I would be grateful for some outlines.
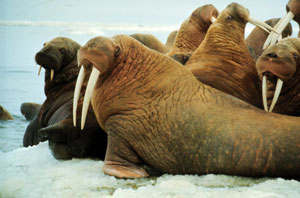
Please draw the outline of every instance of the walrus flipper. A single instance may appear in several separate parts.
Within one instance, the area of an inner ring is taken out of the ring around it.
[[[129,145],[125,142],[121,140],[112,133],[107,134],[111,134],[108,139],[108,143],[107,150],[105,158],[105,163],[103,169],[104,173],[108,175],[114,176],[120,178],[138,178],[145,177],[149,176],[149,175],[145,169],[143,168],[143,164],[139,157],[137,156],[135,152],[131,150]]]
[[[29,124],[26,129],[23,139],[23,146],[26,147],[36,145],[40,142],[42,141],[39,139],[38,132],[40,128],[38,120],[38,117],[35,117]]]

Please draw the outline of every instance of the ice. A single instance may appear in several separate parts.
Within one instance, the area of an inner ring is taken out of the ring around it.
[[[211,174],[202,176],[190,175],[163,175],[159,177],[154,177],[139,179],[119,179],[104,174],[102,170],[103,162],[89,159],[76,159],[65,161],[56,160],[51,154],[46,142],[33,147],[25,148],[21,148],[5,153],[0,153],[0,169],[2,170],[0,176],[0,197],[6,198],[13,197],[41,198],[56,197],[103,197],[126,198],[133,198],[137,197],[154,198],[160,197],[181,198],[185,197],[192,198],[199,198],[203,197],[207,198],[248,198],[252,197],[259,198],[293,198],[300,197],[300,182],[295,180],[287,180],[280,178],[263,178],[257,179],[233,176],[219,175],[215,175]]]

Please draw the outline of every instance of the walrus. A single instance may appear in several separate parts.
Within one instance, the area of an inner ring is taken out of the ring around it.
[[[76,42],[68,38],[62,37],[57,37],[46,43],[42,49],[36,53],[35,59],[38,65],[46,69],[45,76],[45,84],[44,88],[46,99],[42,105],[38,114],[29,124],[24,135],[23,144],[25,147],[38,144],[41,141],[49,140],[49,146],[55,159],[70,159],[74,157],[84,158],[87,157],[104,159],[107,141],[106,133],[102,130],[98,124],[93,111],[91,107],[88,111],[89,117],[86,129],[82,132],[79,127],[73,127],[72,112],[72,105],[75,85],[78,74],[79,68],[77,64],[77,51],[81,46]],[[87,79],[83,83],[82,95],[83,95],[87,81]],[[83,98],[79,98],[79,108],[81,108]],[[54,76],[51,75],[53,69]]]
[[[190,71],[171,58],[155,51],[147,48],[131,37],[124,35],[119,35],[111,38],[103,37],[96,37],[87,42],[78,52],[78,61],[82,71],[93,66],[83,101],[81,128],[85,129],[85,119],[90,100],[99,124],[108,134],[108,145],[103,168],[103,173],[120,178],[136,178],[150,176],[142,165],[146,165],[162,173],[173,174],[223,174],[256,177],[266,177],[300,178],[300,118],[265,112],[232,96],[215,89],[198,81]],[[226,9],[234,9],[236,4],[230,4]],[[80,77],[76,81],[81,82]]]
[[[244,34],[246,23],[250,22],[255,24],[259,23],[251,17],[247,9],[238,4],[232,4],[220,13],[216,21],[212,24],[210,26],[203,41],[197,49],[188,60],[185,65],[196,77],[200,81],[206,84],[245,101],[257,107],[262,108],[260,81],[255,67],[255,63],[246,45],[244,38]],[[271,29],[271,27],[265,26]]]
[[[249,50],[251,55],[254,59],[256,61],[263,51],[263,46],[269,34],[269,33],[259,27],[255,27],[248,36],[245,41],[246,41],[246,44]],[[283,38],[290,36],[292,33],[292,27],[290,23],[289,23],[282,33],[281,36]],[[272,27],[273,27],[279,22],[280,18],[273,18],[266,21],[264,22]]]
[[[169,52],[174,43],[176,36],[178,32],[178,30],[175,30],[173,31],[168,35],[165,45],[167,48]]]
[[[259,58],[256,63],[257,70],[261,80],[262,80],[263,99],[264,103],[264,109],[267,111],[296,116],[300,116],[300,71],[300,38],[286,38],[273,45],[268,47]]]
[[[154,36],[150,34],[134,33],[136,34],[131,34],[130,36],[141,42],[143,44],[151,49],[155,50],[161,53],[167,53],[169,50],[161,41]]]
[[[297,22],[299,26],[299,31],[300,29],[300,0],[289,0],[289,1],[286,6],[286,8],[287,14],[283,17],[280,20],[276,25],[274,28],[275,28],[277,32],[281,33],[289,23],[292,19]],[[269,46],[273,45],[281,39],[280,35],[276,34],[275,34],[272,32],[271,32],[266,41],[263,48],[265,49]],[[298,37],[300,37],[300,30],[298,33]]]
[[[37,116],[38,113],[40,109],[41,105],[41,104],[34,103],[30,102],[24,102],[26,103],[22,103],[20,109],[21,113],[23,114],[27,121],[28,120],[33,120],[35,116]]]
[[[14,120],[13,116],[2,106],[0,104],[0,120]]]
[[[218,16],[218,11],[213,5],[209,4],[202,6],[194,10],[190,16],[182,23],[176,35],[174,43],[168,54],[170,56],[177,53],[190,53],[194,52],[201,43],[203,40],[207,31],[207,30],[212,23]]]

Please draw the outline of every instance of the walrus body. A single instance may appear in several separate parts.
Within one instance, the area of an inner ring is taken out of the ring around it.
[[[41,104],[34,103],[28,102],[24,103],[22,103],[20,109],[21,113],[25,116],[26,120],[33,120],[37,115],[40,109],[41,105]]]
[[[45,89],[46,99],[41,107],[37,117],[31,121],[26,130],[23,141],[25,147],[38,144],[40,141],[49,140],[49,146],[55,158],[60,159],[69,159],[73,157],[95,157],[103,159],[106,151],[106,135],[99,126],[97,122],[92,109],[90,107],[88,124],[85,130],[82,132],[79,127],[74,128],[72,117],[72,101],[74,93],[75,84],[79,69],[77,65],[77,52],[80,47],[81,46],[69,38],[58,37],[47,43],[45,45],[36,55],[36,62],[46,69],[45,78]],[[54,70],[55,74],[52,81],[50,78],[50,70]],[[82,102],[82,98],[79,102],[79,107]]]
[[[261,92],[259,83],[260,81],[255,68],[255,63],[245,43],[244,36],[245,27],[248,20],[249,14],[248,10],[239,5],[231,6],[222,11],[215,22],[210,26],[202,43],[192,55],[186,63],[186,67],[195,75],[198,80],[206,84],[245,101],[257,107],[262,108]]]
[[[218,14],[218,11],[213,5],[209,4],[200,7],[193,11],[193,12],[181,25],[175,38],[174,44],[168,53],[169,56],[171,56],[178,53],[193,53],[201,43],[203,40],[209,27],[212,23],[212,17],[217,18]]]
[[[278,42],[278,43],[267,48],[259,58],[257,61],[256,65],[260,78],[266,75],[268,87],[266,97],[267,95],[267,103],[269,107],[272,101],[275,94],[275,90],[277,83],[278,79],[281,79],[283,82],[281,93],[278,98],[277,104],[274,106],[273,112],[290,115],[300,116],[300,38],[287,38]]]
[[[263,46],[269,34],[269,33],[259,27],[255,27],[246,39],[246,44],[251,54],[251,55],[254,59],[256,61],[260,55],[261,55],[264,50],[263,51]],[[284,38],[290,36],[292,33],[292,27],[290,23],[289,24],[284,30],[282,33],[282,38]],[[264,22],[272,27],[273,27],[279,22],[280,18],[273,18],[275,19],[270,19]]]
[[[112,38],[98,37],[91,40],[79,50],[78,59],[81,64],[94,67],[87,88],[84,104],[88,105],[87,101],[92,97],[92,105],[99,124],[104,128],[108,135],[108,146],[103,170],[106,174],[118,177],[135,178],[149,176],[143,167],[145,164],[163,173],[176,174],[224,174],[256,177],[263,176],[294,178],[300,178],[300,118],[268,113],[247,104],[242,101],[199,82],[192,73],[171,58],[146,48],[133,39],[127,36],[116,36]]]
[[[129,35],[139,41],[143,44],[151,49],[152,49],[164,54],[168,52],[169,49],[159,40],[154,36],[150,34],[145,34],[137,33],[135,34]]]
[[[4,108],[0,105],[0,120],[13,120],[14,119],[10,113]]]

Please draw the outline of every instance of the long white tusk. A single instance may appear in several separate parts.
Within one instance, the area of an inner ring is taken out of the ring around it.
[[[73,103],[73,124],[75,128],[76,126],[76,122],[77,108],[80,95],[82,85],[84,80],[85,74],[85,70],[83,66],[82,66],[79,72],[76,83],[74,92]]]
[[[264,109],[267,113],[268,112],[267,97],[267,82],[266,82],[267,80],[265,75],[263,76],[262,85],[262,96]]]
[[[278,34],[279,34],[274,28],[267,24],[261,21],[259,21],[259,20],[249,16],[248,21],[248,22],[253,24],[254,25],[259,27],[268,32],[272,31]]]
[[[54,75],[54,71],[55,70],[51,69],[50,79],[52,82]]]
[[[215,17],[211,17],[211,21],[213,24],[216,20],[216,18]]]
[[[90,76],[86,90],[84,98],[82,110],[81,125],[81,130],[83,130],[85,123],[86,118],[88,109],[92,94],[99,77],[100,73],[101,72],[94,67],[93,67],[92,71],[90,75]]]
[[[42,67],[42,66],[39,67],[38,75],[39,77]]]
[[[276,24],[274,28],[275,28],[277,32],[281,35],[283,31],[292,19],[294,18],[294,14],[290,11],[285,16],[281,18],[277,24]],[[266,40],[264,44],[263,49],[265,49],[269,46],[274,45],[280,38],[278,34],[274,34],[272,31]]]
[[[271,106],[270,107],[269,112],[273,112],[272,111],[275,106],[280,94],[282,88],[283,82],[282,80],[278,78],[277,81],[276,87],[274,95]]]

